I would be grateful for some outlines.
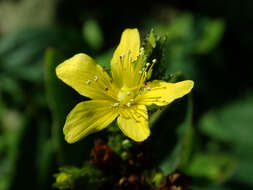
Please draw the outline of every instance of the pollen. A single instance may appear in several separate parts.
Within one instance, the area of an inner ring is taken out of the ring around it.
[[[144,48],[142,46],[140,49],[140,55],[143,56],[144,54]]]
[[[120,55],[120,57],[121,59],[125,57],[125,54],[124,53]]]
[[[115,103],[114,102],[113,107],[118,107],[119,105],[119,103]]]
[[[92,82],[90,80],[86,80],[86,84],[88,85]]]

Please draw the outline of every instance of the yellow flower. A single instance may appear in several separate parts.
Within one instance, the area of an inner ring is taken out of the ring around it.
[[[176,83],[168,83],[163,81],[157,80],[150,82],[146,82],[147,78],[151,73],[151,69],[156,62],[156,60],[143,66],[143,61],[144,49],[140,47],[140,37],[137,29],[126,29],[122,34],[120,43],[113,55],[111,62],[111,71],[112,79],[100,65],[96,64],[92,58],[85,54],[81,53],[76,55],[60,64],[56,69],[57,76],[65,83],[73,88],[79,93],[84,96],[91,98],[93,100],[84,101],[76,105],[71,112],[67,116],[63,131],[65,135],[65,138],[68,143],[73,143],[90,134],[101,130],[108,126],[113,120],[117,118],[117,122],[119,127],[124,134],[135,141],[144,141],[150,135],[150,131],[148,121],[148,115],[146,106],[153,104],[160,106],[164,106],[170,103],[174,100],[181,97],[190,92],[194,85],[193,81],[189,80]]]

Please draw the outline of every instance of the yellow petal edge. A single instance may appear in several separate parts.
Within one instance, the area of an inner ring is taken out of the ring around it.
[[[65,140],[69,143],[74,143],[90,134],[94,133],[103,129],[109,125],[118,115],[118,113],[114,111],[109,109],[110,102],[109,101],[101,100],[92,100],[88,101],[85,101],[78,104],[74,107],[72,111],[68,114],[63,130],[65,136]]]
[[[148,81],[147,85],[151,90],[138,96],[135,100],[140,104],[146,105],[148,106],[154,104],[158,105],[159,106],[164,106],[169,104],[175,100],[176,99],[180,98],[189,93],[192,89],[195,83],[191,80],[187,80],[175,83],[170,83],[158,80],[153,80],[155,81],[149,82]]]

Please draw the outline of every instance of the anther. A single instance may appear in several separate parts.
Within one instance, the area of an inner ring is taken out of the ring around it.
[[[131,105],[131,103],[129,101],[127,104],[127,107],[130,107]]]
[[[128,97],[131,93],[129,92],[127,92]]]
[[[92,82],[90,80],[86,80],[86,84],[88,85]]]
[[[157,61],[158,60],[154,59],[153,58],[152,63],[156,63]]]
[[[132,57],[129,57],[129,61],[132,62]]]
[[[131,54],[131,50],[129,50],[128,49],[127,54]]]
[[[98,80],[98,76],[94,76],[94,81],[96,82]]]
[[[115,103],[114,102],[113,107],[118,107],[119,105],[119,103]]]
[[[130,99],[130,102],[134,102],[134,99]]]
[[[140,49],[140,55],[143,56],[144,54],[144,48],[142,46]]]
[[[149,87],[145,88],[149,91],[152,89]]]
[[[139,74],[142,74],[142,71],[140,69]]]
[[[120,59],[124,58],[125,54],[123,54],[125,53],[121,54],[120,58],[122,58]]]
[[[149,67],[150,65],[150,63],[146,63],[146,67]]]

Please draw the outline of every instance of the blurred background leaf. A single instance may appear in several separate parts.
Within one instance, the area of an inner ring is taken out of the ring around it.
[[[219,144],[223,144],[227,145],[225,151],[231,154],[236,158],[237,162],[237,168],[232,178],[233,183],[244,183],[252,187],[252,181],[250,176],[252,175],[253,169],[251,162],[253,158],[252,150],[253,142],[251,135],[253,131],[252,125],[253,121],[253,101],[251,93],[238,100],[235,100],[229,104],[225,105],[218,109],[213,110],[205,114],[200,121],[199,125],[201,132],[211,138],[215,142]],[[224,150],[221,146],[220,145],[219,149]]]

